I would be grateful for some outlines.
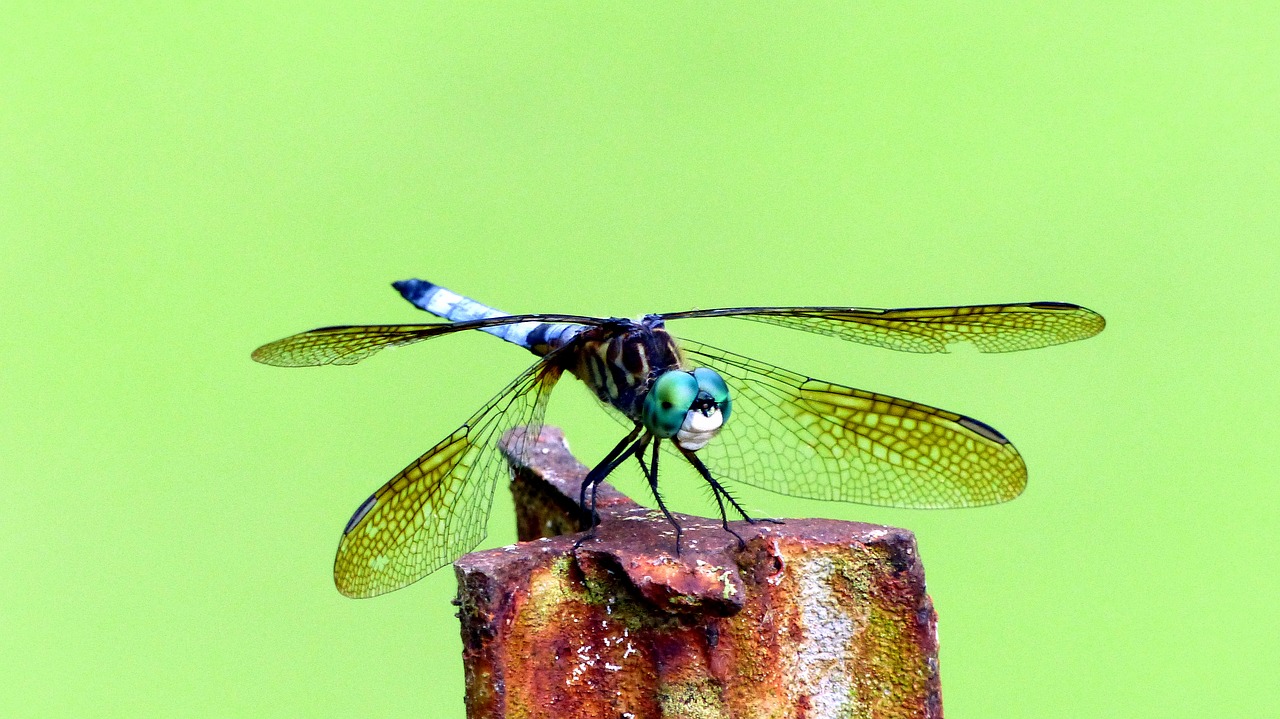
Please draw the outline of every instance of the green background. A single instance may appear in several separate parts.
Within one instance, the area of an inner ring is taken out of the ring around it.
[[[796,500],[739,487],[746,504],[762,515],[858,518],[916,530],[939,614],[944,701],[949,717],[1266,716],[1277,705],[1276,285],[1280,267],[1280,16],[1270,3],[1208,3],[1030,5],[644,4],[629,10],[581,4],[383,6],[147,3],[6,5],[0,36],[0,547],[0,714],[7,716],[463,716],[462,677],[451,571],[376,600],[348,601],[332,588],[331,557],[348,514],[377,486],[450,431],[531,359],[486,335],[448,337],[351,367],[283,371],[248,360],[255,345],[319,325],[427,321],[387,285],[417,275],[506,310],[616,315],[747,304],[907,306],[1037,300],[1077,301],[1106,315],[1108,330],[1088,342],[1011,355],[905,355],[733,320],[682,323],[675,331],[816,376],[973,414],[1011,436],[1026,457],[1032,483],[1015,503],[970,511],[914,512]],[[618,430],[571,379],[558,392],[550,414],[588,462],[617,440]],[[667,486],[676,509],[709,512],[705,490],[677,476]],[[500,488],[486,547],[513,541],[509,496]],[[619,483],[642,498],[634,475]]]

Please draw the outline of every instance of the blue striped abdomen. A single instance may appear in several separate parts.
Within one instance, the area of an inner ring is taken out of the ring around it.
[[[420,309],[453,322],[507,316],[510,315],[431,283],[417,278],[392,283],[404,298]],[[564,344],[586,328],[582,325],[563,323],[522,322],[485,328],[481,330],[541,355]]]

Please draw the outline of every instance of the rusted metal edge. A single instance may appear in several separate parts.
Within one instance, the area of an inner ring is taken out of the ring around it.
[[[941,717],[935,613],[927,593],[914,535],[906,530],[869,524],[813,519],[788,520],[781,525],[730,523],[747,542],[744,548],[714,520],[677,514],[685,531],[681,555],[674,556],[674,530],[658,512],[642,507],[605,484],[596,503],[602,520],[593,538],[572,551],[587,516],[575,501],[586,468],[570,454],[559,429],[546,427],[522,458],[509,451],[521,544],[466,555],[456,563],[470,717],[843,717]]]

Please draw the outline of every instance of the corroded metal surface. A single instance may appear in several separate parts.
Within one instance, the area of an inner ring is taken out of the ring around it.
[[[777,525],[732,523],[747,541],[745,549],[714,520],[677,514],[685,530],[680,557],[674,556],[674,531],[663,517],[604,485],[597,504],[602,520],[595,537],[573,552],[574,534],[587,518],[576,502],[579,482],[588,470],[569,454],[558,429],[547,427],[525,465],[515,466],[513,484],[521,538],[535,540],[468,555],[457,561],[469,717],[650,718],[663,717],[941,717],[934,610],[928,597],[913,535],[905,530],[859,523],[804,519]]]

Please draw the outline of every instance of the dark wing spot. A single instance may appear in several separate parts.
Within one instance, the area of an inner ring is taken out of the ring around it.
[[[960,425],[990,440],[1000,444],[1008,444],[1009,440],[1003,435],[992,427],[975,419],[965,416],[961,416],[958,421]]]
[[[347,524],[344,530],[344,535],[348,534],[368,513],[374,506],[376,502],[376,494],[366,499],[353,515]]]

